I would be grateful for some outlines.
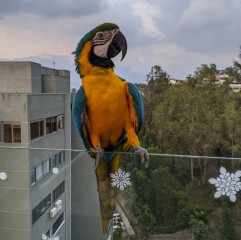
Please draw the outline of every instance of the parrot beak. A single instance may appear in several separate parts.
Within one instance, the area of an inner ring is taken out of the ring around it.
[[[127,42],[125,37],[122,33],[121,31],[118,31],[114,37],[110,45],[109,45],[107,54],[108,58],[112,58],[116,56],[122,51],[122,56],[121,61],[123,60],[127,52]]]

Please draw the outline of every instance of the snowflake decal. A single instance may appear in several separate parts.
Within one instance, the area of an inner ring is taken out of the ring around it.
[[[216,193],[215,191],[214,196],[216,198],[218,198],[223,195],[226,195],[228,198],[229,196],[230,201],[235,202],[236,200],[236,195],[241,189],[241,181],[240,183],[241,172],[240,170],[234,173],[231,173],[231,174],[223,167],[221,167],[220,170],[220,175],[216,179],[214,178],[209,179],[209,183],[215,185],[216,189]]]
[[[112,182],[111,185],[114,187],[116,187],[120,189],[120,190],[124,190],[124,188],[131,185],[130,178],[130,173],[128,172],[126,172],[119,168],[117,172],[110,174]]]

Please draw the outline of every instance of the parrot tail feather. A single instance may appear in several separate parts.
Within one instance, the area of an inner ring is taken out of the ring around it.
[[[104,160],[102,160],[96,170],[96,175],[98,190],[99,195],[100,209],[102,221],[102,225],[103,233],[106,234],[110,220],[111,220],[114,212],[116,208],[116,197],[118,192],[117,189],[111,186],[111,181],[110,174],[115,172],[119,169],[122,157],[121,154],[116,154],[114,158],[110,161],[108,163]]]

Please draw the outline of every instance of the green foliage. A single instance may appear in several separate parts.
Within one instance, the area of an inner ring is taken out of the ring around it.
[[[117,224],[118,228],[116,229],[115,230],[113,234],[113,240],[121,240],[122,239],[122,235],[123,231],[122,227],[120,223]]]
[[[204,240],[209,239],[209,230],[207,220],[207,218],[203,210],[198,209],[197,208],[191,216],[190,219],[189,224],[192,229],[194,235],[194,239],[197,240]]]
[[[183,225],[187,227],[190,220],[190,217],[199,206],[192,200],[182,188],[181,183],[183,180],[181,175],[180,178],[174,167],[175,163],[172,159],[166,158],[160,162],[156,161],[151,162],[151,164],[148,170],[144,170],[136,161],[128,170],[132,173],[132,182],[136,195],[134,199],[132,210],[137,219],[139,224],[144,228],[142,229],[151,228],[154,226],[161,226],[166,227]]]
[[[195,219],[197,218],[192,218],[190,221],[190,225],[192,229],[194,235],[194,239],[197,240],[207,240],[208,238],[208,225],[206,224],[201,220]]]
[[[238,56],[238,60],[235,59],[233,62],[233,71],[236,78],[237,82],[241,82],[241,45],[240,48],[240,52]]]
[[[146,147],[147,148],[156,146],[156,132],[155,134],[154,130],[148,128],[145,130],[145,134],[142,139],[142,143],[143,147]]]
[[[220,156],[235,157],[241,156],[241,151],[239,141],[239,137],[241,133],[241,106],[239,94],[229,90],[224,86],[219,86],[215,84],[211,85],[205,85],[195,88],[190,87],[187,83],[174,87],[170,87],[165,91],[163,101],[154,108],[152,117],[153,127],[151,131],[156,132],[156,140],[155,144],[160,150],[160,152],[167,153],[214,156],[219,151]],[[151,130],[147,130],[148,136]]]
[[[233,216],[233,206],[225,199],[223,199],[222,204],[222,217],[221,215],[222,221],[221,228],[222,238],[220,239],[227,240],[235,240],[237,239],[235,231]]]
[[[145,114],[144,129],[144,134],[146,129],[152,129],[152,115],[153,107],[160,103],[161,102],[163,98],[163,94],[168,87],[170,86],[169,81],[169,76],[165,71],[161,70],[163,69],[159,66],[156,65],[151,68],[151,72],[147,75],[147,84],[145,88],[143,97],[144,101]],[[153,143],[155,146],[155,141]]]
[[[194,88],[195,87],[204,85],[209,84],[215,83],[216,79],[216,75],[220,72],[217,68],[215,64],[210,64],[209,66],[206,64],[202,64],[201,66],[196,69],[193,75],[191,75],[191,74],[187,76],[187,80],[189,85]]]
[[[152,213],[149,205],[146,204],[142,205],[141,206],[140,202],[136,202],[135,206],[134,204],[133,207],[133,212],[137,218],[138,222],[142,227],[144,229],[151,228],[153,227],[155,222],[155,218]]]

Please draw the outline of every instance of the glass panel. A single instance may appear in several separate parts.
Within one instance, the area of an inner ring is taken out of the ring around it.
[[[147,169],[141,164],[140,156],[133,153],[121,153],[122,161],[119,171],[115,171],[105,180],[104,174],[96,180],[95,161],[90,158],[86,150],[72,151],[76,153],[71,161],[71,152],[51,148],[45,149],[26,148],[20,149],[8,145],[8,148],[0,147],[0,187],[1,195],[0,199],[1,213],[6,221],[0,221],[0,229],[6,228],[11,229],[13,236],[24,234],[14,229],[25,229],[24,222],[31,222],[31,228],[38,239],[50,230],[50,237],[57,236],[70,240],[68,233],[72,230],[72,236],[77,236],[81,239],[106,239],[106,235],[102,231],[102,215],[111,221],[107,230],[108,234],[112,236],[119,232],[128,239],[166,239],[170,238],[183,240],[200,239],[226,239],[227,233],[237,237],[232,239],[239,239],[240,233],[239,228],[240,224],[241,194],[241,158],[235,158],[170,155],[150,153],[150,165]],[[51,156],[59,155],[63,151],[65,155],[65,164],[57,165],[53,169],[48,168]],[[109,200],[113,204],[115,199],[117,204],[112,215]],[[59,228],[63,222],[60,216],[65,212],[64,227]]]
[[[57,153],[59,154],[56,154],[56,165],[60,164],[61,162],[61,153]]]
[[[51,195],[49,195],[45,198],[38,204],[37,205],[32,211],[32,224],[34,224],[46,211],[50,206],[51,204]]]
[[[61,153],[61,162],[65,161],[65,157],[64,152],[63,150]]]
[[[53,201],[54,203],[65,190],[64,185],[65,187],[65,182],[63,181],[55,190],[54,188],[53,195]]]
[[[49,171],[49,166],[48,161],[46,161],[43,163],[43,167],[44,171],[43,169],[43,175],[47,174]]]
[[[32,122],[30,125],[31,136],[31,140],[33,140],[37,138],[39,138],[39,122]]]
[[[57,166],[56,156],[53,156],[51,159],[51,167],[52,169]]]
[[[16,143],[21,143],[21,126],[19,125],[13,125],[13,142]]]
[[[38,180],[42,178],[44,174],[43,164],[41,164],[37,166],[36,169],[36,180]]]
[[[12,143],[12,125],[10,124],[4,124],[4,142],[7,143]]]
[[[50,230],[48,230],[45,234],[46,237],[50,237]]]
[[[60,115],[62,116],[58,116],[58,129],[63,129],[64,127],[64,115]]]
[[[40,137],[44,136],[44,121],[43,120],[39,122],[39,126],[40,124],[39,128],[40,126]]]
[[[64,213],[62,213],[55,223],[53,225],[53,231],[52,229],[53,235],[55,235],[58,229],[59,229],[61,225],[64,221]]]
[[[51,118],[47,118],[46,121],[46,134],[50,134],[52,132],[51,127]]]
[[[52,117],[51,120],[52,128],[52,132],[57,131],[57,128],[56,117]]]
[[[34,168],[33,170],[32,168],[31,175],[31,183],[35,183],[36,181],[36,168]]]

